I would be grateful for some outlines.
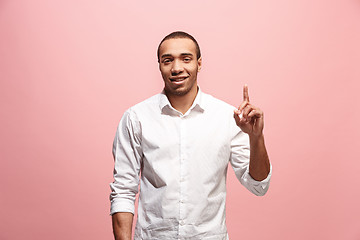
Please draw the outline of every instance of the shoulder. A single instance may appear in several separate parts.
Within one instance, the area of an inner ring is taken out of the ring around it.
[[[156,94],[136,104],[129,108],[129,110],[136,111],[140,110],[144,108],[155,107],[153,106],[157,107],[159,106],[159,102],[160,96],[162,94]]]
[[[151,108],[158,107],[159,105],[160,94],[156,94],[132,106],[125,111],[128,112],[137,112]]]
[[[209,94],[203,94],[204,104],[206,104],[205,107],[205,113],[218,124],[222,124],[220,125],[227,126],[229,130],[230,138],[234,138],[232,137],[237,134],[242,130],[236,125],[236,122],[234,118],[234,110],[237,109],[237,108],[230,104],[213,96]]]
[[[142,116],[152,114],[159,112],[159,107],[160,95],[162,94],[156,94],[134,105],[129,108],[124,112],[124,116],[128,117],[132,120],[138,120]]]
[[[202,96],[205,106],[210,109],[216,111],[223,111],[228,112],[230,111],[231,113],[237,108],[228,103],[215,97],[211,95],[206,93],[202,93]]]

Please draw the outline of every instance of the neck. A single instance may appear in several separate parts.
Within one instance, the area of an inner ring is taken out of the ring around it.
[[[171,104],[171,106],[183,114],[185,114],[192,105],[196,97],[198,91],[198,87],[196,86],[195,86],[186,94],[182,96],[175,95],[171,95],[166,93],[168,99]]]

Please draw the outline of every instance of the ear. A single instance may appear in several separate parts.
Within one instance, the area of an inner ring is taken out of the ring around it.
[[[202,65],[202,57],[201,57],[197,60],[198,64],[197,62],[198,66],[198,72],[200,72]]]

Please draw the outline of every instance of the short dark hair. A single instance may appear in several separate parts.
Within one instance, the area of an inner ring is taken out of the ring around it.
[[[185,32],[181,31],[176,31],[169,34],[163,38],[158,47],[157,52],[158,62],[160,62],[160,55],[159,57],[160,52],[159,52],[161,44],[166,40],[170,39],[183,38],[187,38],[191,40],[195,43],[196,48],[196,52],[197,58],[198,60],[201,56],[200,48],[195,38],[189,34]]]

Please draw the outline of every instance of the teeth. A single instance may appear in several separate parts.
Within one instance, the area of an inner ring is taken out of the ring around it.
[[[185,78],[172,79],[172,81],[182,81],[186,78],[184,77]]]

